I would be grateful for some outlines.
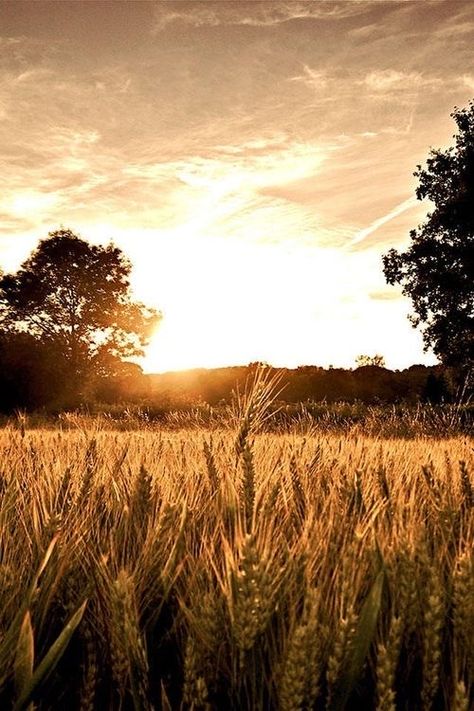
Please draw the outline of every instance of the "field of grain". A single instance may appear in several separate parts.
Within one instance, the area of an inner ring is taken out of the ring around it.
[[[0,708],[89,709],[332,709],[445,709],[456,711],[472,709],[474,686],[474,542],[473,441],[464,435],[451,438],[381,439],[355,434],[265,433],[265,397],[248,397],[233,429],[115,432],[94,426],[52,430],[5,427],[0,433],[1,474],[0,539]]]

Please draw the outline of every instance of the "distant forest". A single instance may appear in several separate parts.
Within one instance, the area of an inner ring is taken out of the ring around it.
[[[455,371],[440,365],[431,367],[416,364],[402,371],[394,371],[373,364],[352,369],[326,368],[314,366],[302,366],[295,369],[275,369],[261,364],[213,369],[199,369],[161,374],[144,374],[138,365],[124,363],[121,371],[97,380],[81,401],[76,403],[68,397],[68,372],[62,370],[60,358],[45,357],[41,358],[32,339],[24,335],[13,349],[2,349],[0,340],[0,413],[7,414],[20,410],[54,412],[80,405],[123,405],[131,404],[166,409],[179,409],[201,404],[216,406],[230,403],[237,392],[243,392],[253,376],[256,368],[264,367],[270,375],[280,373],[282,390],[277,399],[285,403],[314,402],[362,402],[366,404],[385,404],[448,403],[457,399],[459,389]],[[24,339],[23,348],[19,348],[19,342]]]
[[[68,229],[61,228],[42,240],[16,273],[0,276],[0,413],[8,414],[20,411],[53,413],[81,408],[100,409],[101,405],[126,408],[128,404],[157,411],[186,409],[198,405],[218,406],[230,403],[236,393],[245,391],[256,370],[264,370],[270,378],[277,370],[264,363],[255,362],[246,366],[211,369],[197,369],[160,375],[146,375],[133,360],[143,356],[150,337],[160,319],[160,313],[133,299],[130,287],[131,261],[113,244],[104,247],[90,244]],[[282,403],[337,402],[374,404],[427,402],[438,404],[456,400],[457,386],[462,380],[462,368],[450,363],[430,368],[418,365],[396,372],[385,369],[383,355],[357,357],[355,369],[309,366],[279,370],[280,391],[278,398]]]
[[[295,369],[279,369],[282,390],[278,398],[281,402],[294,403],[309,401],[333,403],[358,401],[368,404],[384,404],[429,402],[435,405],[457,399],[458,389],[454,372],[442,366],[427,367],[422,365],[414,365],[405,370],[395,371],[374,365],[367,365],[352,370],[311,366],[302,366]],[[250,364],[249,366],[214,369],[195,369],[190,371],[143,376],[142,381],[146,395],[151,401],[167,403],[171,406],[197,402],[203,402],[214,406],[232,401],[233,393],[244,390],[258,364]],[[277,373],[276,369],[266,366],[270,374]]]

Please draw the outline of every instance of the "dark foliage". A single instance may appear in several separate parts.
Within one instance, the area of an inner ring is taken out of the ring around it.
[[[53,344],[45,344],[27,333],[2,332],[0,336],[0,411],[7,413],[17,410],[32,410],[42,408],[47,404],[50,409],[55,409],[70,401],[72,395],[71,390],[71,383],[67,370],[67,365],[59,352],[54,348]]]
[[[422,365],[415,365],[402,371],[394,371],[374,365],[366,365],[353,370],[334,368],[325,369],[317,366],[302,366],[293,370],[287,369],[281,370],[283,389],[279,397],[282,402],[295,403],[307,401],[333,403],[344,401],[348,403],[361,402],[369,405],[381,403],[393,404],[397,403],[414,404],[421,401],[446,402],[456,398],[457,394],[452,372],[442,366],[427,367]],[[169,402],[171,407],[201,402],[215,406],[225,402],[230,403],[234,391],[243,392],[252,371],[252,366],[208,370],[203,369],[149,376],[151,401]],[[432,386],[427,381],[433,378],[440,384],[434,397]]]
[[[415,327],[421,326],[426,349],[430,347],[445,365],[460,367],[464,373],[472,371],[474,364],[474,100],[465,109],[454,109],[453,116],[458,128],[454,146],[446,150],[432,150],[424,168],[418,166],[414,175],[420,180],[416,193],[418,199],[429,199],[434,207],[424,223],[410,233],[411,243],[407,251],[401,253],[392,248],[383,258],[384,272],[388,284],[402,284],[404,294],[412,299],[414,314],[410,319]]]
[[[64,403],[76,404],[85,398],[91,388],[114,379],[123,379],[132,367],[124,359],[140,355],[158,319],[158,312],[132,300],[130,289],[131,264],[120,249],[111,244],[105,247],[90,244],[65,228],[51,233],[47,239],[41,241],[36,249],[15,274],[4,275],[0,281],[0,292],[4,357],[18,381],[22,370],[31,393],[23,399],[29,404],[48,403],[54,402],[58,382],[64,387],[62,399]],[[55,372],[48,379],[45,368]],[[29,348],[21,348],[25,342],[29,342]],[[17,404],[22,406],[23,402],[19,395]]]

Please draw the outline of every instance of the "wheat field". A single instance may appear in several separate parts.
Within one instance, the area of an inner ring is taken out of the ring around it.
[[[13,424],[1,430],[0,708],[29,709],[301,709],[442,709],[468,711],[473,703],[474,659],[474,541],[473,440],[466,436],[447,438],[383,439],[354,434],[264,432],[269,388],[262,383],[243,400],[238,420],[228,429],[112,431],[86,420],[65,429],[26,429]]]

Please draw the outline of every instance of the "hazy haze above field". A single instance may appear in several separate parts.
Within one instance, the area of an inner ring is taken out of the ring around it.
[[[242,2],[40,2],[2,2],[0,9],[0,268],[14,270],[41,238],[62,223],[94,242],[112,239],[133,259],[135,293],[163,310],[164,318],[144,364],[147,371],[267,361],[275,365],[328,364],[351,366],[359,353],[383,353],[391,368],[434,359],[422,353],[421,337],[408,324],[409,302],[384,282],[380,255],[392,246],[402,247],[429,207],[414,200],[414,168],[426,158],[429,148],[450,145],[454,128],[449,112],[474,96],[474,7],[470,1],[376,2]]]

